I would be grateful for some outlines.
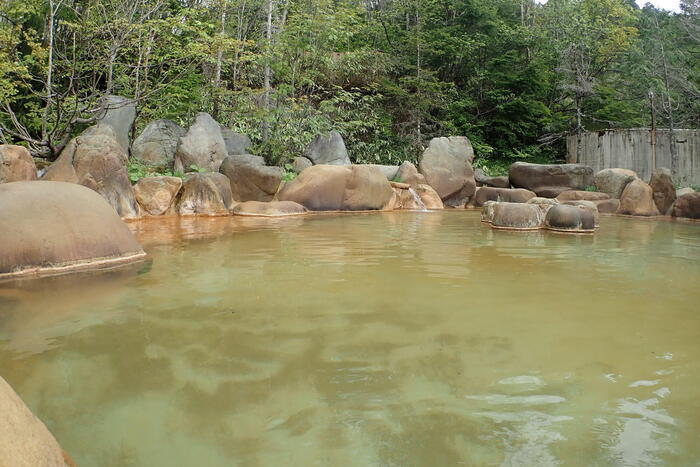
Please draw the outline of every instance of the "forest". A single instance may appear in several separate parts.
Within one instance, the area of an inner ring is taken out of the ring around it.
[[[0,9],[0,143],[24,144],[35,158],[53,161],[71,138],[96,121],[105,110],[106,95],[131,97],[138,103],[134,137],[151,120],[166,118],[187,126],[197,111],[209,112],[222,125],[251,136],[256,154],[264,156],[268,163],[282,165],[299,155],[316,134],[334,129],[342,134],[354,162],[392,164],[415,160],[432,136],[468,135],[476,153],[475,165],[495,175],[514,161],[546,162],[563,159],[565,135],[580,131],[632,127],[700,128],[700,0],[682,0],[680,14],[637,5],[631,0],[550,0],[544,4],[526,0],[4,0]]]

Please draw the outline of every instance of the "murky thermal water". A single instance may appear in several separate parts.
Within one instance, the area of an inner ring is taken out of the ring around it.
[[[474,211],[321,216],[281,220],[232,218],[155,221],[133,224],[152,261],[116,271],[0,283],[0,371],[80,465],[198,466],[259,465],[478,465],[536,466],[557,465],[699,465],[700,457],[700,225],[605,217],[596,236],[491,231]]]

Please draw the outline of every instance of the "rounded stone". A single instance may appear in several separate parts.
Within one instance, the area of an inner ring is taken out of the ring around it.
[[[0,185],[0,217],[3,221],[3,227],[0,231],[0,277],[36,273],[55,273],[94,266],[122,263],[142,258],[145,254],[129,229],[109,204],[96,192],[83,186],[66,182],[34,181],[30,182],[14,182]]]
[[[237,204],[233,209],[234,215],[247,216],[270,217],[279,217],[294,216],[304,214],[308,212],[306,208],[300,204],[290,201],[273,201],[269,202],[248,201]]]
[[[550,230],[576,233],[593,232],[595,228],[595,220],[592,212],[588,209],[578,206],[560,204],[549,209],[545,218],[545,227]]]
[[[493,205],[493,214],[491,223],[492,227],[497,229],[520,230],[532,230],[542,228],[543,214],[536,204],[500,202]]]

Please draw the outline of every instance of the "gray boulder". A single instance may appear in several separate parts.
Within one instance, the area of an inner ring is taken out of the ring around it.
[[[244,134],[235,132],[223,126],[220,125],[222,137],[223,137],[228,155],[236,155],[249,154],[252,144],[250,138]]]
[[[564,191],[573,190],[582,190],[593,184],[593,171],[591,167],[580,164],[536,164],[524,162],[515,162],[509,168],[509,179],[512,186],[519,188],[525,188],[534,192],[541,197],[555,197]]]
[[[478,168],[474,170],[475,178],[477,185],[497,188],[510,188],[510,182],[508,176],[497,176],[493,177],[486,175],[482,169]]]
[[[424,175],[428,185],[433,187],[447,206],[458,207],[464,206],[470,197],[474,195],[476,186],[473,169],[471,165],[474,153],[470,142],[466,137],[456,136],[448,137],[433,138],[430,142],[428,148],[423,152],[419,164],[420,173]]]
[[[174,168],[183,172],[192,171],[192,166],[212,172],[217,172],[223,160],[227,155],[226,145],[221,132],[220,125],[207,113],[201,112],[196,115],[195,121],[190,127],[185,135],[180,140],[180,144],[176,153]]]
[[[305,157],[295,157],[292,162],[292,169],[295,173],[299,174],[305,169],[312,166],[313,164],[311,160]]]
[[[384,165],[374,164],[368,164],[379,169],[386,177],[389,181],[394,180],[397,175],[399,170],[399,166]]]
[[[669,210],[676,199],[676,191],[673,182],[671,172],[668,168],[656,168],[653,172],[649,184],[653,191],[653,198],[658,210],[662,214],[666,214]]]
[[[172,167],[177,150],[180,143],[180,138],[186,135],[186,131],[173,121],[165,119],[161,119],[148,124],[134,142],[131,151],[131,156],[151,163],[164,164]]]
[[[246,154],[248,155],[235,155],[226,157],[221,165],[220,170],[229,180],[233,198],[238,201],[268,201],[272,200],[280,185],[284,171],[279,167],[266,166],[263,157]]]
[[[315,139],[307,148],[304,155],[316,165],[322,164],[329,165],[350,165],[351,163],[342,137],[337,131],[332,131],[326,135],[317,135]]]
[[[627,185],[629,183],[637,178],[636,172],[627,169],[615,168],[608,168],[597,172],[594,177],[594,184],[599,192],[607,193],[611,198],[618,199],[622,196],[622,193]]]
[[[130,134],[136,115],[136,102],[132,99],[119,96],[111,95],[105,98],[107,109],[99,122],[112,128],[115,134],[117,142],[121,145],[124,150],[128,153],[130,145]]]

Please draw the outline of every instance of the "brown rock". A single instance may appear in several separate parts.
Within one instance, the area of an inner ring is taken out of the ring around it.
[[[636,172],[627,169],[617,168],[608,168],[597,172],[594,177],[594,183],[599,192],[607,193],[611,198],[616,199],[620,198],[625,187],[632,181],[638,178]]]
[[[542,227],[543,216],[542,212],[537,205],[524,203],[497,202],[492,206],[493,212],[491,222],[491,226],[496,229],[517,230],[531,230],[538,229]]]
[[[18,467],[57,466],[70,466],[74,465],[68,456],[61,448],[56,440],[46,427],[29,409],[4,379],[0,376],[0,465]]]
[[[516,162],[509,168],[509,179],[512,186],[533,191],[540,197],[557,197],[562,191],[573,190],[582,190],[593,184],[593,168],[579,164],[535,164],[523,162]]]
[[[128,158],[124,150],[114,136],[113,131],[110,127],[97,125],[89,128],[82,134],[71,141],[61,153],[59,157],[47,170],[41,180],[60,181],[80,184],[96,191],[108,201],[122,218],[133,218],[138,217],[139,213],[132,186],[126,168]]]
[[[652,188],[654,201],[660,214],[667,214],[676,198],[676,191],[673,182],[670,170],[665,168],[658,168],[653,171],[649,184]]]
[[[560,204],[549,209],[545,218],[544,224],[547,229],[558,231],[572,232],[576,233],[583,232],[593,232],[595,229],[595,219],[592,212],[584,207]]]
[[[556,199],[550,198],[535,197],[528,200],[527,203],[536,205],[540,209],[544,216],[552,206],[560,204]]]
[[[620,200],[618,199],[608,199],[606,200],[594,201],[598,209],[599,213],[615,213],[619,210]]]
[[[635,179],[627,185],[623,192],[620,202],[618,213],[636,216],[653,216],[660,215],[653,198],[653,191],[650,186],[639,179]]]
[[[392,188],[397,188],[402,190],[406,190],[410,188],[411,186],[410,184],[406,183],[405,183],[390,181],[390,186],[391,184]]]
[[[313,164],[311,160],[305,157],[295,157],[292,162],[292,169],[295,173],[299,174],[305,169],[312,166]]]
[[[399,166],[399,169],[396,175],[396,179],[401,182],[414,186],[427,183],[425,177],[419,173],[417,169],[413,163],[406,161]]]
[[[228,178],[222,174],[209,172],[210,173],[193,173],[186,176],[176,204],[176,212],[180,215],[202,215],[207,216],[228,215],[233,204],[233,201]]]
[[[237,204],[233,209],[233,214],[244,216],[279,217],[292,216],[308,213],[307,209],[303,206],[297,203],[290,201],[274,201],[268,202],[248,201]]]
[[[475,176],[475,180],[478,186],[486,186],[498,188],[510,188],[510,182],[508,176],[496,176],[494,177],[486,175],[482,169],[474,169]]]
[[[128,228],[105,200],[93,191],[77,184],[43,181],[0,183],[0,217],[5,225],[13,227],[0,229],[0,275],[36,272],[53,272],[80,268],[103,263],[114,263],[137,259],[145,254]]]
[[[470,142],[466,137],[432,138],[428,147],[422,154],[419,165],[419,170],[425,177],[427,184],[434,188],[446,206],[457,207],[463,207],[469,199],[475,192],[476,184],[471,163],[474,153]]]
[[[674,217],[688,218],[695,219],[700,219],[700,192],[694,192],[685,194],[677,198],[671,209],[671,215]]]
[[[582,200],[589,201],[597,201],[610,199],[610,197],[607,193],[586,191],[582,190],[570,190],[560,193],[556,198],[559,202],[572,201],[578,201]]]
[[[376,210],[383,209],[390,202],[393,191],[389,182],[378,168],[365,165],[316,165],[306,169],[295,179],[285,184],[278,194],[278,199],[284,201],[294,201],[305,206],[309,210],[319,211],[336,210]]]
[[[525,203],[536,196],[533,192],[523,189],[497,188],[489,187],[481,187],[476,192],[471,203],[476,207],[481,207],[485,201],[499,201],[517,203]]]
[[[135,197],[141,207],[149,214],[155,216],[161,215],[167,211],[173,203],[182,185],[182,181],[179,177],[160,176],[155,177],[149,177],[140,179],[134,186]]]
[[[272,167],[266,166],[263,157],[251,155],[233,155],[225,158],[220,167],[220,172],[228,177],[233,198],[238,201],[268,201],[272,200],[280,185],[284,171],[279,167]]]
[[[37,179],[37,171],[36,166],[28,150],[24,147],[13,145],[0,145],[0,183],[4,183],[18,181],[29,181]]]
[[[440,197],[434,189],[430,186],[426,184],[419,184],[413,188],[420,198],[425,208],[431,210],[437,210],[444,209],[443,203]]]
[[[582,200],[572,200],[566,201],[560,204],[575,206],[590,211],[594,219],[595,226],[599,226],[599,212],[597,206],[594,201]]]

